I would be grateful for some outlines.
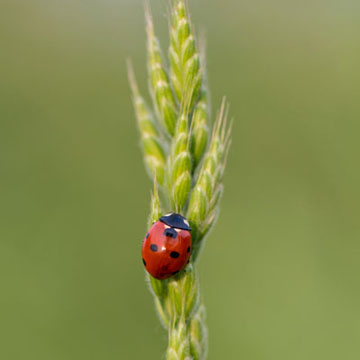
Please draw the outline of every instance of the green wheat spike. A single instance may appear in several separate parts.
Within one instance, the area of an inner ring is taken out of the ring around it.
[[[129,66],[129,76],[135,110],[146,167],[154,182],[152,193],[148,228],[165,213],[175,211],[187,217],[192,229],[193,247],[191,261],[182,272],[166,280],[158,280],[146,274],[147,280],[154,299],[156,310],[163,325],[168,331],[168,346],[166,353],[166,360],[205,360],[207,355],[207,330],[205,320],[205,308],[202,301],[196,267],[196,262],[205,239],[216,220],[223,188],[222,181],[230,142],[231,126],[227,125],[228,110],[224,100],[216,121],[211,127],[207,86],[204,82],[204,70],[201,66],[194,33],[189,18],[188,11],[183,0],[175,0],[170,15],[170,70],[168,74],[161,55],[159,42],[155,36],[153,23],[149,8],[146,11],[147,42],[150,91],[153,101],[154,108],[150,110],[139,92],[131,66]],[[159,185],[161,185],[163,202],[160,201]],[[205,65],[205,55],[201,61]],[[162,129],[168,134],[164,136]]]

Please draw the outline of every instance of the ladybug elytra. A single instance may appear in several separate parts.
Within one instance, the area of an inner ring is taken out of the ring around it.
[[[191,229],[187,220],[182,216],[176,213],[172,213],[167,215],[162,216],[158,221],[154,223],[144,239],[142,249],[142,257],[145,268],[153,277],[162,280],[168,278],[176,274],[184,268],[190,259],[192,248],[192,242]]]

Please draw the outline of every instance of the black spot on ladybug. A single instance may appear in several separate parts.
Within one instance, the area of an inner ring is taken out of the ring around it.
[[[187,253],[189,253],[191,249],[189,246],[187,249]]]
[[[155,244],[151,244],[150,248],[153,252],[157,252],[158,250],[158,246]]]
[[[176,229],[175,231],[173,228],[168,228],[166,229],[165,229],[163,234],[168,237],[170,237],[176,239],[177,235]]]
[[[142,259],[144,266],[146,266],[146,263],[144,259]]]
[[[174,251],[173,250],[170,254],[170,257],[174,258],[178,258],[180,255],[178,252]]]
[[[146,234],[146,240],[149,236],[149,233]]]

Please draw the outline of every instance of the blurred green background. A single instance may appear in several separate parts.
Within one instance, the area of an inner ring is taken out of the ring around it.
[[[354,360],[360,358],[360,206],[359,137],[360,125],[360,2],[356,0],[274,0],[189,0],[196,29],[206,33],[208,67],[214,114],[224,93],[228,97],[235,120],[232,146],[226,177],[221,216],[204,249],[199,266],[203,296],[207,307],[210,345],[209,359],[294,360],[331,359]],[[147,216],[151,185],[144,171],[127,81],[125,59],[131,55],[143,92],[147,89],[145,58],[145,41],[142,0],[0,0],[0,360],[161,359],[167,342],[166,334],[155,315],[151,296],[145,284],[140,251]],[[150,0],[162,43],[167,44],[167,0]]]

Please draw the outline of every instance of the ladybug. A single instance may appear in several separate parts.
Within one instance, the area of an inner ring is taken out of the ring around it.
[[[192,248],[192,242],[191,229],[187,220],[181,215],[174,213],[170,213],[159,218],[157,222],[153,223],[152,227],[146,235],[142,247],[142,257],[143,263],[147,271],[155,278],[162,280],[174,275],[184,269],[190,259]]]

